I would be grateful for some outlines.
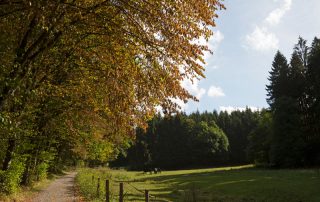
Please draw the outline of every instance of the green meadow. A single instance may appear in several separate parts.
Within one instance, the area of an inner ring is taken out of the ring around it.
[[[92,169],[80,169],[76,178],[76,183],[80,193],[83,196],[85,201],[103,201],[105,193],[105,179],[109,179],[110,183],[111,201],[118,201],[119,189],[119,182],[124,182],[125,201],[144,201],[144,190],[149,190],[150,194],[150,201],[219,201],[223,202],[228,201],[234,202],[241,201],[261,201],[316,202],[320,201],[320,169],[293,169],[275,170],[255,168],[250,165],[245,166],[204,169],[170,171],[164,171],[160,174],[146,174],[142,172],[136,172],[121,170],[113,170],[104,168]],[[97,178],[100,178],[101,183],[99,193],[99,197],[97,191]]]

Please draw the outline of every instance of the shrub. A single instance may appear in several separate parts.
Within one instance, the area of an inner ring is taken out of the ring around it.
[[[22,177],[25,167],[25,159],[23,158],[14,158],[11,163],[8,169],[8,170],[0,172],[0,179],[1,187],[1,191],[6,193],[9,194],[16,192],[18,190]]]
[[[4,188],[5,175],[5,171],[0,170],[0,192],[4,192],[3,188]]]
[[[47,173],[49,165],[45,162],[40,163],[38,166],[37,164],[36,171],[37,180],[43,180],[47,178]]]

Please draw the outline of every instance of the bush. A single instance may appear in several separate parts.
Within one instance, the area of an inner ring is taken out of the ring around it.
[[[37,165],[36,170],[36,174],[38,182],[39,180],[43,180],[47,178],[47,173],[49,165],[47,163],[43,162],[44,163],[39,163],[41,164]]]
[[[5,178],[5,171],[0,170],[0,192],[1,192],[5,191],[3,190]]]
[[[8,170],[0,172],[0,176],[1,192],[6,192],[4,193],[10,194],[15,192],[18,190],[22,177],[25,167],[25,159],[23,158],[14,158],[11,163],[8,169]]]

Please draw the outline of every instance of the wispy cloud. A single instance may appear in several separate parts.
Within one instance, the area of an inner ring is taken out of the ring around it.
[[[184,100],[173,98],[171,98],[171,101],[175,103],[180,106],[180,111],[186,111],[188,108],[188,104],[183,101]]]
[[[214,31],[213,35],[207,42],[203,37],[196,41],[195,42],[196,44],[203,45],[207,45],[210,50],[214,52],[215,51],[219,48],[218,47],[223,40],[224,40],[224,36],[222,32],[218,30],[216,31]],[[211,56],[211,53],[209,52],[205,52],[204,57],[205,61],[206,60]]]
[[[263,52],[278,49],[279,44],[279,40],[275,34],[273,32],[269,31],[270,26],[274,26],[279,24],[281,20],[286,13],[286,12],[290,10],[292,5],[292,0],[282,0],[282,3],[280,7],[273,10],[272,10],[264,20],[264,25],[260,26],[255,26],[254,30],[249,34],[246,35],[246,46],[244,47],[248,47],[254,50],[261,51]]]
[[[224,38],[224,36],[221,31],[217,30],[213,35],[209,41],[210,42],[212,43],[210,44],[216,45],[220,43]]]
[[[224,36],[222,32],[218,30],[214,32],[213,36],[209,39],[208,44],[208,48],[212,51],[214,52],[217,51],[218,48],[221,43],[224,39]],[[208,51],[206,54],[205,52],[204,59],[207,60],[211,55]]]
[[[262,108],[252,106],[242,107],[225,106],[224,106],[220,106],[219,109],[219,111],[225,111],[229,113],[229,114],[234,111],[244,111],[248,108],[252,110],[250,111],[260,111],[261,109]]]
[[[275,35],[274,33],[267,31],[269,30],[265,27],[260,28],[257,25],[252,33],[247,35],[246,38],[246,42],[249,47],[255,50],[260,51],[266,51],[278,49],[279,40],[278,39]]]
[[[195,79],[195,81],[194,79],[192,83],[190,80],[183,80],[183,83],[182,81],[181,86],[187,90],[198,99],[200,100],[202,97],[206,92],[206,90],[205,89],[200,87],[199,85],[199,81]]]
[[[271,12],[269,14],[266,18],[265,21],[270,25],[275,25],[279,24],[279,23],[281,19],[285,14],[285,13],[291,9],[292,1],[293,0],[283,0],[283,3],[280,8],[277,8],[275,9]]]
[[[214,86],[210,86],[209,90],[208,91],[208,96],[211,97],[224,97],[225,95],[225,94],[222,89],[221,87]]]
[[[211,65],[213,66],[209,66],[206,68],[211,69],[218,69],[220,67],[216,65]]]

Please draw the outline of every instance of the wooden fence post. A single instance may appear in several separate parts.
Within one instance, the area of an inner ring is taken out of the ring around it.
[[[145,202],[149,202],[149,191],[147,190],[145,190]]]
[[[191,201],[196,202],[196,190],[194,182],[192,185],[192,191],[191,189],[192,193],[192,196],[193,200]]]
[[[100,178],[98,178],[97,187],[97,195],[99,199],[100,193]]]
[[[123,202],[124,197],[123,194],[124,190],[123,189],[123,184],[124,183],[120,182],[120,187],[119,198],[119,202]]]
[[[105,188],[106,194],[106,202],[110,202],[110,193],[109,186],[110,188],[109,184],[110,186],[109,180],[106,180]]]

